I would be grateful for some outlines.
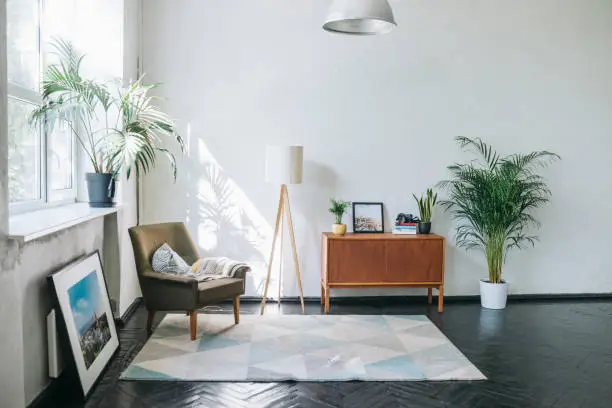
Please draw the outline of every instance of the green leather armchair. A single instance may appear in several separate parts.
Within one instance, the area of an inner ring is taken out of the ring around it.
[[[154,253],[162,244],[166,243],[178,253],[187,263],[192,264],[199,259],[198,251],[183,223],[163,223],[130,228],[129,232],[133,248],[138,276],[145,304],[148,311],[147,332],[151,333],[154,316],[157,311],[172,312],[186,312],[190,317],[191,340],[196,340],[197,310],[207,305],[214,304],[224,300],[233,299],[235,324],[239,324],[239,297],[245,292],[245,280],[246,270],[236,277],[200,282],[192,278],[154,272],[151,265],[151,260]]]

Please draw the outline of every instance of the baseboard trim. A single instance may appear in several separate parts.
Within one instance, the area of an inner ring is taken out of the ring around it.
[[[121,317],[117,318],[115,318],[115,322],[117,326],[123,327],[127,322],[142,303],[143,302],[143,298],[141,297],[137,297],[127,309]]]
[[[549,301],[593,301],[612,300],[612,293],[576,293],[574,294],[514,294],[508,296],[508,302],[526,302]],[[410,302],[421,303],[427,301],[427,296],[396,296],[331,296],[330,301],[337,304],[358,303],[377,303],[384,302],[388,304],[398,304]],[[480,301],[480,295],[448,295],[444,297],[444,303],[476,303]],[[254,296],[242,296],[240,302],[249,303],[260,303],[263,298]],[[290,303],[300,303],[300,298],[296,296],[281,298],[281,302]],[[304,297],[304,303],[320,303],[320,297]],[[270,303],[275,303],[275,300],[269,300]]]
[[[61,381],[61,374],[60,377],[56,379],[51,380],[43,390],[28,404],[26,408],[42,408],[48,402],[53,400],[53,396],[58,395],[60,391]]]

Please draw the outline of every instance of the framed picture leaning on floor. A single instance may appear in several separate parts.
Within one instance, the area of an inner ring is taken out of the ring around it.
[[[50,283],[57,300],[57,307],[61,313],[65,324],[68,339],[82,388],[84,397],[88,396],[91,389],[117,349],[119,345],[118,339],[99,253],[95,252],[70,264],[48,277]]]

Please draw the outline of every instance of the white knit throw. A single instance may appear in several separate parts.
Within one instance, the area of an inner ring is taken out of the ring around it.
[[[207,257],[199,260],[198,269],[194,272],[190,272],[188,275],[199,281],[205,281],[224,278],[232,278],[240,271],[244,269],[249,269],[249,267],[246,263],[232,260],[225,257]]]

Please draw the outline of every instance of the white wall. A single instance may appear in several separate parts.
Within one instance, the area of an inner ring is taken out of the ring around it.
[[[399,26],[389,35],[363,38],[327,34],[321,28],[329,1],[286,0],[147,0],[144,5],[143,52],[148,81],[164,81],[165,106],[178,120],[188,143],[188,153],[179,162],[179,179],[173,185],[168,169],[162,166],[145,182],[144,221],[186,220],[201,249],[249,260],[257,266],[248,287],[248,295],[257,295],[270,242],[279,187],[264,184],[264,152],[266,144],[305,144],[305,183],[289,187],[306,295],[319,296],[320,233],[329,229],[333,219],[327,212],[329,196],[355,201],[384,201],[389,222],[399,212],[417,212],[410,193],[419,193],[446,176],[445,166],[468,157],[459,152],[452,138],[457,135],[480,136],[505,153],[549,148],[564,158],[545,172],[554,195],[552,204],[537,214],[543,223],[541,242],[535,249],[511,255],[504,272],[513,293],[612,292],[611,258],[607,255],[612,219],[609,203],[612,197],[610,152],[612,140],[612,2],[601,0],[518,0],[510,2],[477,0],[454,2],[405,0],[392,2]],[[453,295],[477,294],[477,280],[486,276],[485,262],[479,254],[469,256],[450,242],[447,252],[446,294]],[[447,216],[439,212],[434,219],[434,231],[450,237],[453,231]],[[284,285],[285,295],[297,295],[293,280]],[[366,295],[389,292],[371,291],[340,292]]]
[[[136,270],[132,247],[128,232],[129,228],[135,226],[138,222],[137,217],[136,178],[128,179],[122,176],[120,192],[120,201],[123,209],[119,214],[118,225],[121,226],[118,235],[120,258],[120,274],[121,272],[119,307],[119,314],[123,315],[141,293]],[[138,62],[140,51],[140,0],[123,0],[124,6],[124,18],[122,30],[123,34],[123,71],[122,76],[125,86],[138,79]]]

